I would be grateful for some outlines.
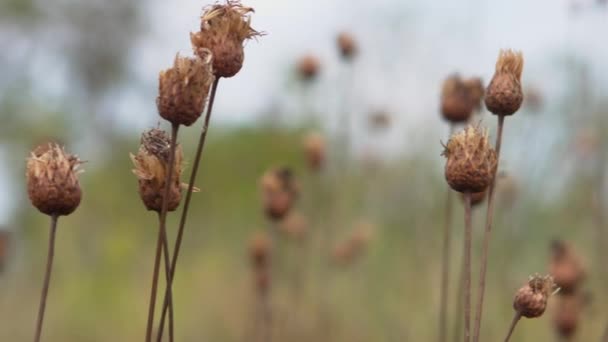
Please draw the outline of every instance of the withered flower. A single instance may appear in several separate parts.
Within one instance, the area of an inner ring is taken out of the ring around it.
[[[463,82],[469,94],[470,101],[476,110],[480,110],[482,105],[482,100],[484,96],[485,91],[482,79],[477,77],[466,79]]]
[[[284,218],[294,205],[299,193],[299,187],[290,168],[280,167],[271,169],[262,176],[260,183],[262,194],[262,202],[264,211],[268,217],[272,220],[278,221]]]
[[[200,57],[184,57],[176,55],[173,67],[160,72],[159,77],[159,94],[157,98],[157,106],[160,116],[174,124],[189,126],[193,124],[200,116],[204,108],[211,84],[214,80],[211,62],[212,58],[210,50],[205,49],[201,49]]]
[[[83,171],[78,168],[83,163],[76,155],[68,154],[64,149],[55,143],[46,143],[37,147],[31,154],[27,161],[26,173],[28,193],[31,202],[38,210],[47,215],[52,216],[62,216],[71,214],[78,206],[81,200],[82,194],[77,175]]]
[[[513,306],[516,312],[518,312],[521,316],[529,318],[535,318],[541,316],[545,311],[549,297],[553,294],[556,289],[552,276],[541,276],[537,274],[530,277],[528,282],[517,291],[514,299]]]
[[[337,37],[338,48],[339,48],[341,55],[345,60],[349,61],[353,59],[357,52],[357,45],[353,35],[347,32],[341,32]]]
[[[306,159],[308,165],[311,170],[316,171],[320,170],[325,162],[326,156],[326,145],[324,137],[318,133],[309,133],[304,139],[303,145]]]
[[[297,65],[297,71],[301,79],[305,81],[310,81],[316,78],[319,72],[320,68],[320,61],[316,56],[309,54],[302,56]]]
[[[553,326],[558,335],[566,339],[570,339],[575,334],[580,322],[584,305],[584,300],[580,294],[569,294],[558,296],[556,305],[553,311]]]
[[[497,165],[497,160],[496,153],[489,143],[487,130],[483,130],[475,126],[469,125],[466,129],[453,135],[448,142],[442,154],[447,160],[445,167],[445,177],[448,183],[455,191],[475,193],[484,191],[491,182],[494,176]]]
[[[238,73],[242,67],[244,59],[244,41],[261,35],[263,34],[253,29],[250,24],[251,19],[249,14],[254,12],[253,8],[243,6],[239,1],[227,0],[225,4],[216,4],[205,8],[201,20],[201,28],[199,32],[191,33],[191,41],[195,53],[199,54],[203,53],[204,49],[209,49],[213,56],[213,71],[217,77],[231,77]]]
[[[156,128],[144,132],[141,137],[141,144],[137,155],[130,154],[131,159],[135,167],[132,171],[138,179],[140,196],[147,209],[161,213],[166,174],[169,168],[170,152],[170,138],[168,133],[162,130]],[[176,147],[173,177],[171,180],[168,202],[168,211],[174,211],[179,205],[182,193],[182,185],[180,181],[181,174],[183,170],[183,154],[181,146],[179,143]]]
[[[560,293],[565,294],[572,293],[579,289],[586,276],[586,272],[583,264],[578,254],[574,250],[572,246],[561,240],[557,240],[552,242],[551,249],[552,253],[550,262],[549,271],[555,282],[560,288]]]
[[[495,73],[486,91],[485,102],[487,109],[494,114],[504,116],[514,114],[520,107],[524,99],[521,83],[521,78],[524,62],[522,53],[509,50],[501,50],[496,65]]]

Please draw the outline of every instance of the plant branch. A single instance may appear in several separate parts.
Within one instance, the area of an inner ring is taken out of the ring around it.
[[[55,241],[58,217],[57,215],[52,215],[51,218],[50,233],[48,249],[47,262],[42,292],[39,308],[36,328],[36,332],[34,341],[39,342],[41,335],[47,299],[51,276],[54,254]]]

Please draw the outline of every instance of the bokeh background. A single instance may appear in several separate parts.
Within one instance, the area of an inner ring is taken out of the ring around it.
[[[237,76],[220,82],[209,138],[197,184],[201,191],[195,195],[174,288],[178,341],[247,341],[256,307],[247,253],[248,241],[254,232],[270,228],[261,210],[257,180],[269,166],[292,166],[301,183],[302,195],[298,211],[308,219],[311,238],[331,229],[336,243],[363,224],[374,228],[364,255],[348,265],[337,265],[313,243],[296,309],[289,278],[300,250],[287,237],[279,255],[285,277],[276,279],[276,310],[294,314],[298,341],[317,341],[318,302],[323,302],[334,341],[432,341],[437,335],[441,245],[445,192],[440,142],[448,139],[448,126],[438,113],[442,79],[455,72],[489,81],[500,48],[522,49],[525,57],[523,84],[527,99],[521,111],[506,121],[495,227],[492,243],[482,341],[501,340],[512,317],[512,295],[530,274],[547,272],[550,242],[557,238],[569,241],[585,260],[590,274],[585,285],[586,301],[577,340],[599,341],[608,324],[607,261],[605,257],[606,163],[608,100],[608,48],[604,40],[608,27],[608,5],[602,0],[557,0],[341,1],[255,1],[245,3],[256,8],[252,26],[268,34],[247,43],[245,65]],[[22,341],[32,338],[46,254],[48,219],[29,204],[25,190],[24,167],[30,149],[42,141],[57,139],[87,162],[81,180],[85,199],[75,214],[60,220],[55,264],[44,330],[45,341],[131,341],[143,338],[157,225],[154,214],[146,212],[139,199],[128,153],[137,151],[140,132],[160,123],[155,106],[158,72],[170,66],[176,53],[190,54],[189,32],[197,30],[205,1],[1,0],[0,5],[0,213],[0,341]],[[301,138],[311,130],[322,132],[331,146],[326,170],[318,175],[306,167]],[[449,335],[455,334],[457,275],[461,261],[462,205],[455,202]],[[550,313],[538,320],[520,322],[514,341],[547,341],[554,338]],[[355,36],[359,50],[350,64],[340,58],[335,39],[342,30]],[[321,62],[318,77],[305,83],[297,74],[298,61],[305,55],[313,55]],[[201,122],[180,136],[187,159],[192,159]],[[475,261],[479,253],[484,209],[475,212]],[[484,110],[474,119],[494,132],[496,119]],[[176,215],[171,215],[169,233],[173,239]],[[378,126],[378,112],[389,120]]]

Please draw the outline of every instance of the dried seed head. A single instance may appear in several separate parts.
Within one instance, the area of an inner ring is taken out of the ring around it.
[[[302,241],[306,237],[308,230],[308,223],[305,217],[298,212],[292,211],[287,214],[284,220],[280,223],[279,228],[283,233],[297,241]]]
[[[475,110],[480,110],[482,105],[482,101],[485,91],[482,79],[477,77],[467,79],[463,81],[464,85],[468,91],[470,100]]]
[[[193,124],[200,116],[203,110],[209,91],[210,86],[214,79],[211,63],[212,57],[210,51],[202,48],[201,57],[183,57],[176,55],[173,67],[160,72],[159,77],[159,94],[157,98],[157,106],[160,116],[174,124],[189,126]]]
[[[552,253],[549,268],[549,272],[555,281],[556,285],[560,287],[560,293],[567,294],[575,292],[580,288],[586,276],[586,272],[583,264],[578,254],[574,250],[572,246],[563,241],[557,240],[552,243],[551,247]]]
[[[166,176],[169,168],[170,156],[170,138],[168,133],[162,130],[156,128],[144,132],[141,137],[141,144],[137,155],[130,154],[131,159],[135,167],[132,171],[138,179],[140,197],[147,209],[161,213]],[[168,211],[174,211],[180,203],[182,191],[182,185],[180,181],[181,174],[183,170],[183,154],[181,146],[178,144],[176,148],[173,176],[171,180],[168,202]]]
[[[353,59],[357,52],[357,45],[354,38],[350,33],[346,32],[341,32],[337,38],[338,47],[340,51],[341,55],[345,60],[349,61]]]
[[[283,167],[270,169],[263,175],[260,182],[262,194],[262,202],[265,214],[272,220],[278,221],[284,218],[294,205],[299,193],[299,188],[292,171],[288,168]]]
[[[371,129],[377,131],[384,130],[390,127],[391,123],[391,118],[390,114],[386,111],[382,110],[378,110],[371,113],[369,117],[369,125]]]
[[[469,91],[459,75],[455,74],[448,77],[443,83],[441,97],[441,111],[444,119],[452,123],[467,122],[473,112],[475,107],[470,97]]]
[[[363,222],[356,225],[351,234],[347,239],[335,245],[335,246],[332,252],[332,257],[335,263],[339,265],[344,266],[351,264],[363,255],[367,248],[373,236],[375,229],[374,225],[364,222]]]
[[[569,295],[561,295],[557,300],[557,304],[553,313],[553,323],[555,331],[562,337],[568,339],[574,335],[578,327],[581,317],[584,301],[579,294],[573,294]]]
[[[493,179],[497,165],[496,153],[489,143],[487,130],[475,126],[469,125],[466,129],[453,135],[448,142],[442,154],[447,158],[445,169],[445,177],[449,185],[455,190],[459,192],[470,192],[472,193],[484,191]]]
[[[53,143],[47,143],[37,147],[31,154],[27,161],[26,173],[28,193],[30,200],[35,207],[44,214],[61,216],[71,214],[78,206],[81,200],[82,194],[78,179],[78,174],[82,171],[78,168],[82,163],[76,155],[69,154],[61,147],[57,144]]]
[[[268,235],[264,233],[260,232],[255,234],[250,242],[249,251],[250,258],[253,268],[257,270],[261,269],[268,268],[270,264],[272,249],[272,242]]]
[[[523,93],[521,83],[521,77],[524,63],[522,52],[515,52],[511,50],[501,50],[496,65],[495,73],[486,91],[485,102],[486,106],[491,113],[498,115],[512,115],[519,109],[523,101]]]
[[[303,145],[306,159],[308,165],[311,170],[315,171],[319,171],[323,167],[326,157],[326,145],[325,140],[321,134],[317,133],[309,133],[304,139]]]
[[[312,55],[304,55],[299,61],[297,65],[297,70],[299,75],[302,80],[306,81],[310,81],[316,78],[319,72],[320,68],[320,61],[316,56]]]
[[[227,0],[225,4],[216,4],[205,8],[201,20],[201,28],[199,32],[191,33],[191,41],[195,54],[201,54],[204,48],[210,50],[213,56],[213,70],[216,77],[231,77],[238,73],[242,67],[244,58],[244,41],[261,35],[263,34],[253,29],[250,24],[251,19],[249,14],[254,12],[253,8],[243,6],[239,1]]]
[[[551,276],[541,276],[537,274],[530,277],[529,281],[516,292],[515,298],[513,304],[514,309],[521,315],[528,318],[535,318],[541,316],[544,312],[546,308],[548,299],[553,293],[555,290],[555,284]]]

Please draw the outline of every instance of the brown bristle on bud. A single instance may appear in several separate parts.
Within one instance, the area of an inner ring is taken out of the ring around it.
[[[244,41],[264,34],[253,29],[250,24],[251,19],[250,14],[254,12],[253,8],[243,6],[239,1],[228,0],[225,4],[216,4],[205,8],[201,20],[201,27],[200,31],[190,35],[195,54],[201,54],[204,48],[210,50],[213,56],[213,70],[216,77],[231,77],[238,73],[242,67],[244,59]]]
[[[250,242],[249,249],[249,253],[251,262],[254,269],[260,269],[269,267],[270,263],[271,256],[272,250],[272,241],[266,233],[258,232],[260,233],[255,234]]]
[[[310,133],[305,136],[303,144],[306,160],[308,165],[311,170],[315,171],[319,171],[323,166],[325,162],[326,156],[326,145],[325,140],[321,134],[317,133]]]
[[[78,174],[82,171],[78,168],[83,162],[75,155],[68,154],[62,147],[54,143],[48,143],[41,146],[37,147],[31,154],[27,161],[26,173],[28,193],[31,202],[38,210],[47,215],[55,216],[69,215],[77,208],[81,201],[82,193],[78,179]]]
[[[514,309],[522,316],[529,318],[533,318],[540,317],[544,312],[547,306],[548,299],[553,293],[555,289],[555,285],[552,277],[548,275],[546,276],[540,276],[538,274],[530,277],[529,281],[516,292],[513,304]]]
[[[449,185],[455,190],[459,192],[467,192],[474,193],[484,191],[491,182],[495,173],[497,165],[497,160],[496,153],[489,143],[487,130],[475,126],[469,125],[466,129],[453,135],[445,146],[442,155],[448,158],[445,167],[445,177]]]
[[[582,261],[572,246],[563,241],[557,240],[551,244],[552,253],[549,268],[549,272],[553,278],[556,284],[560,289],[560,293],[565,294],[576,292],[582,284],[586,276],[586,272]]]
[[[262,202],[264,211],[269,219],[277,221],[284,218],[294,205],[299,193],[299,186],[295,179],[293,172],[288,168],[282,167],[268,170],[262,177],[260,181],[262,196]]]
[[[352,60],[355,55],[356,55],[357,51],[357,45],[353,35],[347,32],[340,32],[337,38],[338,49],[339,48],[341,56],[346,60]]]
[[[289,237],[295,239],[293,240],[301,241],[305,238],[308,231],[308,223],[305,217],[301,213],[294,211],[290,211],[286,216],[282,222],[280,222],[279,227],[280,231],[287,235]]]
[[[169,167],[170,153],[170,138],[168,133],[162,130],[156,128],[147,131],[142,134],[140,147],[136,155],[130,154],[134,167],[132,171],[138,179],[138,188],[140,196],[147,209],[152,211],[161,212],[166,175]],[[181,144],[176,146],[173,177],[171,181],[168,203],[168,211],[174,211],[179,205],[182,193],[182,185],[180,181],[181,174],[183,170],[183,154]]]
[[[473,112],[475,107],[471,99],[468,88],[466,86],[459,75],[455,74],[448,77],[443,83],[441,95],[441,113],[446,120],[452,123],[459,123],[468,121]]]
[[[319,72],[320,68],[320,61],[316,56],[312,55],[304,55],[299,61],[297,65],[297,71],[299,75],[302,80],[309,81],[315,79]]]
[[[495,73],[491,81],[486,90],[485,103],[489,111],[497,115],[512,115],[520,108],[524,98],[521,83],[521,78],[524,62],[522,53],[509,50],[501,50],[496,65]]]
[[[556,305],[553,311],[553,325],[555,330],[559,336],[568,339],[572,338],[578,327],[581,317],[584,301],[579,294],[570,294],[566,295],[562,295],[558,296]]]
[[[159,73],[159,93],[157,99],[157,106],[160,116],[174,124],[189,126],[193,124],[200,116],[204,108],[211,84],[214,79],[211,63],[212,58],[210,50],[203,49],[205,54],[201,53],[201,57],[183,57],[176,55],[173,67]]]

